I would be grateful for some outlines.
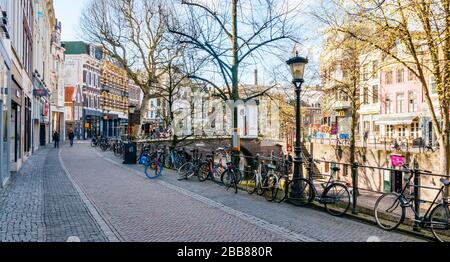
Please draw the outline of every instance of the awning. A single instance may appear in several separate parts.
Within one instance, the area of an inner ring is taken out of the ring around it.
[[[417,116],[395,116],[390,115],[386,116],[380,116],[378,120],[374,122],[376,123],[374,124],[381,125],[409,125],[418,120],[419,117]]]

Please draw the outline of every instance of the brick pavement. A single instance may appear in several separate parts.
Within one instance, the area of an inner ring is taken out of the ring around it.
[[[10,186],[0,192],[0,241],[43,242],[65,242],[69,236],[77,236],[82,242],[106,241],[107,239],[83,201],[59,163],[57,150],[49,148],[43,148],[34,154],[25,164],[21,170],[14,178]]]
[[[155,180],[146,179],[140,166],[124,166],[109,152],[104,153],[90,147],[86,144],[77,144],[74,150],[66,149],[62,150],[62,158],[70,173],[117,231],[126,241],[325,241],[364,241],[374,237],[383,241],[417,241],[418,239],[398,233],[384,231],[375,226],[344,218],[333,217],[321,211],[307,208],[299,208],[286,204],[269,203],[262,198],[242,192],[236,195],[211,182],[200,183],[194,179],[190,181],[177,181],[176,176],[169,171],[162,178]]]

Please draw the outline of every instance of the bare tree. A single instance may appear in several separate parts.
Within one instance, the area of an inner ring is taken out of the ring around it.
[[[125,69],[129,77],[144,93],[141,105],[141,125],[148,108],[149,99],[160,96],[161,90],[164,85],[160,85],[161,78],[172,70],[170,66],[183,52],[183,45],[174,44],[168,35],[167,22],[176,20],[172,14],[173,9],[166,1],[154,0],[91,0],[84,10],[81,19],[81,27],[86,41],[101,45],[107,56]],[[172,92],[169,87],[166,91]]]
[[[346,102],[350,102],[350,117],[351,119],[349,143],[350,149],[350,163],[355,163],[356,159],[356,130],[358,129],[359,111],[364,102],[361,98],[361,85],[363,85],[364,76],[361,71],[361,66],[366,63],[369,56],[363,55],[371,51],[366,44],[330,28],[326,33],[326,39],[323,53],[324,52],[322,64],[322,78],[325,84],[325,88],[328,91],[326,96],[324,96],[325,103],[323,103],[326,110],[331,111],[339,103]]]
[[[371,0],[367,1],[357,0],[346,1],[336,0],[329,0],[326,8],[318,15],[324,23],[336,30],[370,46],[407,68],[420,82],[431,117],[434,131],[440,145],[440,171],[448,177],[450,169],[450,121],[449,117],[450,101],[450,0],[403,0],[387,1]],[[434,104],[430,77],[434,78],[437,97]],[[361,25],[357,27],[344,23],[342,17],[349,19]],[[366,30],[357,30],[363,26]]]
[[[264,63],[264,56],[270,55],[275,56],[286,53],[284,44],[289,44],[298,40],[296,35],[298,28],[294,22],[300,3],[292,5],[292,1],[256,0],[246,0],[212,1],[207,4],[203,1],[187,0],[182,0],[188,19],[188,23],[170,28],[170,32],[180,37],[180,43],[187,44],[197,51],[196,60],[205,61],[206,70],[199,71],[189,77],[207,83],[213,87],[217,95],[225,101],[236,101],[240,99],[247,100],[266,94],[273,86],[255,92],[242,97],[240,92],[241,78],[240,73],[247,66],[251,64]],[[237,107],[233,109],[233,127],[237,128]],[[218,74],[220,80],[211,79]]]

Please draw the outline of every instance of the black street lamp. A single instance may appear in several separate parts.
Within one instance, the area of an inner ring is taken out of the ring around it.
[[[296,56],[287,61],[287,63],[290,67],[293,78],[293,84],[295,85],[296,97],[296,142],[295,147],[294,170],[294,180],[296,179],[303,178],[302,158],[301,137],[301,121],[300,117],[301,111],[301,99],[300,101],[301,93],[301,87],[304,82],[304,75],[305,67],[308,62],[308,58],[299,57],[297,51]]]
[[[135,124],[134,121],[134,116],[136,108],[137,107],[133,104],[129,104],[128,109],[128,134],[130,141],[132,138],[132,134],[133,128],[131,127]]]

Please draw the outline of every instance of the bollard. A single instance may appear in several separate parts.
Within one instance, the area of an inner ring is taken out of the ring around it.
[[[409,171],[412,173],[410,174],[414,176],[414,201],[415,217],[415,221],[414,225],[413,230],[419,232],[420,230],[419,222],[420,218],[420,171],[416,169]]]
[[[357,214],[357,204],[358,186],[358,165],[357,163],[353,163],[352,166],[352,182],[353,192],[352,210],[352,214]]]

